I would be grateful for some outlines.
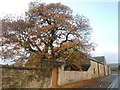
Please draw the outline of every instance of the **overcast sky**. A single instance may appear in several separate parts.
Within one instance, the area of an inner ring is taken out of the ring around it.
[[[90,52],[94,55],[92,56],[105,56],[106,58],[107,63],[117,63],[118,61],[118,3],[117,1],[119,0],[106,0],[106,3],[105,0],[96,0],[100,2],[95,2],[95,0],[89,1],[88,3],[88,0],[35,0],[41,3],[51,3],[51,2],[55,3],[59,2],[70,7],[74,12],[75,13],[80,13],[78,14],[83,15],[86,17],[90,20],[90,25],[93,29],[93,31],[91,41],[96,43],[97,45],[96,49],[94,52]],[[21,15],[25,12],[27,11],[29,2],[32,1],[36,1],[34,0],[1,0],[0,3],[0,18],[6,15],[7,14],[17,15]]]

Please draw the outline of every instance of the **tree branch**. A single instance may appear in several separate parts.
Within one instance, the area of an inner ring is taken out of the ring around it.
[[[67,33],[66,38],[66,39],[59,44],[61,45],[66,42],[68,41],[73,42],[73,40],[68,40],[69,33],[70,35],[71,33],[72,32]]]

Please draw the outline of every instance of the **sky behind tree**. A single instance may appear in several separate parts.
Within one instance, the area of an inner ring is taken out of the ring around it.
[[[94,0],[92,2],[85,0],[87,1],[73,0],[18,0],[2,0],[0,4],[0,18],[1,18],[7,14],[17,15],[21,15],[28,10],[28,5],[30,1],[37,1],[41,3],[55,3],[60,2],[60,3],[68,6],[73,10],[74,14],[79,13],[77,14],[83,15],[89,19],[90,23],[90,25],[93,29],[92,38],[91,36],[91,41],[96,43],[97,45],[96,50],[93,52],[91,52],[93,56],[105,56],[106,58],[107,63],[117,63],[118,61],[118,4],[117,0],[114,0],[116,1],[112,2],[113,0],[108,1],[110,2],[94,2]]]

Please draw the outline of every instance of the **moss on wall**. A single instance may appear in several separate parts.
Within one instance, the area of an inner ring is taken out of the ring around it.
[[[45,71],[47,70],[42,71],[36,70],[20,70],[10,69],[4,68],[2,71],[2,87],[5,88],[41,88],[44,87],[42,88],[52,87],[50,86],[51,80],[51,71]],[[50,75],[45,75],[48,74]]]

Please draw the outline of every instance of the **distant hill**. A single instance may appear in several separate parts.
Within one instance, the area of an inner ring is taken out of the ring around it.
[[[110,66],[111,70],[114,71],[118,71],[118,67],[120,64],[120,63],[112,63],[107,65]]]
[[[119,64],[120,66],[120,63],[110,63],[112,64],[108,64],[108,66],[113,67],[118,67]]]

